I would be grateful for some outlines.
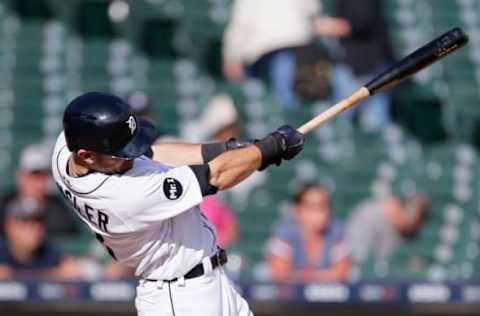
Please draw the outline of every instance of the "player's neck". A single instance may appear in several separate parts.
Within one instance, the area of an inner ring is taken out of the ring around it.
[[[68,174],[72,177],[80,177],[85,175],[89,173],[89,169],[86,167],[82,165],[75,159],[74,155],[71,155],[67,163],[67,170]]]

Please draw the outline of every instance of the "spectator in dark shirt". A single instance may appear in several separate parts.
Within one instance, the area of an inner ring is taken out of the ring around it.
[[[340,39],[344,51],[345,59],[343,64],[339,63],[335,68],[336,80],[342,81],[343,93],[350,93],[373,78],[377,74],[391,62],[391,51],[387,27],[383,14],[383,0],[364,0],[360,1],[344,0],[335,0],[335,14],[350,24],[350,33]],[[389,96],[385,91],[369,98],[360,105],[346,112],[347,117],[358,111],[361,127],[367,131],[377,131],[390,122],[390,105]],[[337,96],[342,99],[348,95]]]
[[[65,279],[63,278],[75,278],[79,276],[77,265],[74,259],[63,255],[58,251],[52,248],[46,241],[46,229],[44,224],[45,212],[33,201],[17,200],[13,200],[5,207],[5,218],[4,225],[5,239],[0,240],[0,279],[17,278],[34,276]]]
[[[56,195],[50,193],[51,180],[50,171],[50,148],[42,144],[34,144],[26,147],[21,153],[18,168],[16,175],[16,189],[13,191],[4,195],[0,201],[0,225],[4,220],[4,211],[7,204],[14,200],[18,199],[28,201],[34,201],[41,208],[45,209],[45,224],[50,236],[58,237],[75,236],[79,234],[79,230],[73,213],[65,204],[63,200]]]
[[[322,187],[315,184],[309,184],[300,188],[294,199],[294,213],[284,218],[271,237],[267,245],[267,261],[272,279],[281,282],[314,282],[322,281],[329,282],[342,281],[347,278],[351,264],[350,253],[343,236],[343,226],[340,220],[331,217],[328,192]]]

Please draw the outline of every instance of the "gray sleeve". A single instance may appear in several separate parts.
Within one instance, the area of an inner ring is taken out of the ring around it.
[[[372,239],[374,232],[375,220],[374,211],[372,203],[362,203],[353,210],[345,226],[345,235],[346,241],[352,252],[352,256],[357,260],[363,261],[369,255]]]

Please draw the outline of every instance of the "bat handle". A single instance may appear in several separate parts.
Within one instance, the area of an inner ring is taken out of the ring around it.
[[[361,87],[347,98],[344,99],[318,115],[298,128],[297,131],[306,134],[312,130],[318,127],[333,117],[346,110],[352,106],[356,104],[370,96],[369,90],[365,87]]]

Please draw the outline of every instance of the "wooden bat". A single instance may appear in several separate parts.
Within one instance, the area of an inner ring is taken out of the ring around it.
[[[401,81],[407,78],[462,47],[468,42],[468,38],[461,28],[456,27],[423,46],[401,60],[391,66],[365,85],[360,88],[348,97],[335,104],[327,110],[321,113],[297,129],[301,133],[305,134],[318,127],[340,113],[357,104],[361,101],[376,93],[390,88],[396,85]]]

